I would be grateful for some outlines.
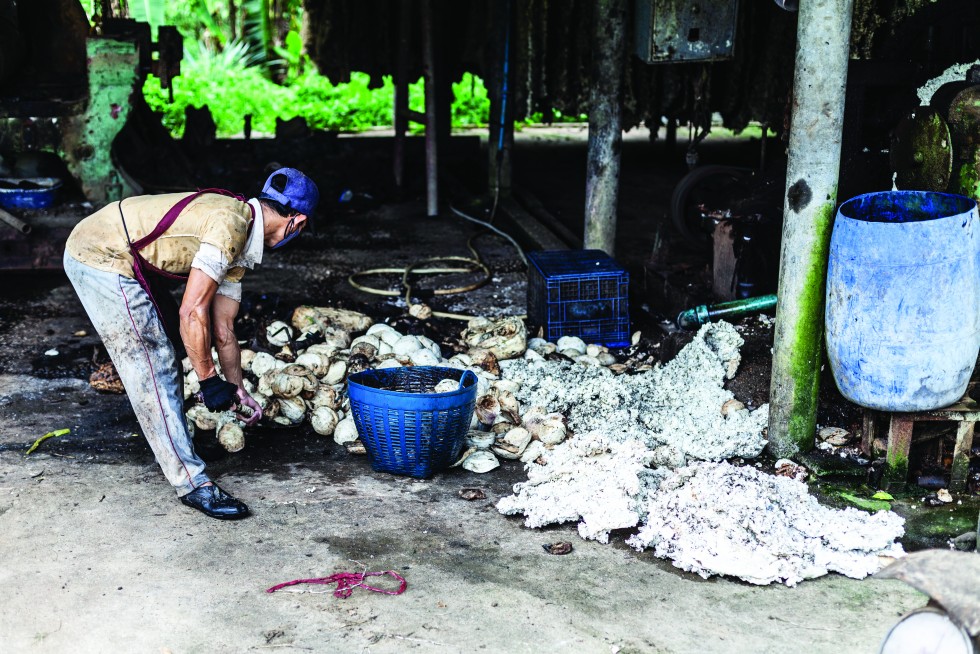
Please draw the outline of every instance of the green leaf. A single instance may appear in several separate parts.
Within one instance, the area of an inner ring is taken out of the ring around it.
[[[888,493],[883,491],[877,491],[872,497],[872,499],[877,500],[883,500],[890,501],[894,500],[894,497]]]
[[[875,512],[885,510],[890,510],[891,506],[888,502],[880,500],[860,498],[851,494],[840,492],[840,497],[852,504],[862,509]]]
[[[285,39],[285,43],[290,54],[297,59],[299,58],[302,53],[303,45],[302,39],[299,33],[294,30],[290,30],[287,34]]]

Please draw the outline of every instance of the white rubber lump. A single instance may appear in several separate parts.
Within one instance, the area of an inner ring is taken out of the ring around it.
[[[792,587],[801,581],[833,572],[860,579],[882,568],[881,557],[896,558],[905,554],[896,540],[904,534],[904,519],[887,510],[872,514],[853,508],[839,510],[821,505],[802,482],[785,477],[766,474],[750,466],[736,467],[727,463],[697,463],[674,472],[645,502],[643,527],[626,542],[637,549],[652,548],[657,557],[670,559],[675,567],[707,577],[718,574],[734,576],[754,584],[784,583]]]
[[[898,556],[903,552],[895,540],[902,535],[904,520],[890,512],[871,515],[852,509],[840,511],[820,506],[800,482],[718,462],[730,458],[754,458],[764,449],[768,405],[750,412],[722,386],[737,370],[742,339],[730,324],[718,323],[702,327],[695,339],[668,364],[640,374],[615,376],[600,368],[543,361],[503,361],[502,377],[520,382],[519,401],[566,414],[572,437],[525,460],[528,480],[515,485],[513,495],[502,498],[496,506],[503,515],[523,515],[528,528],[577,521],[580,537],[608,543],[610,530],[640,528],[627,542],[637,549],[652,548],[657,556],[671,559],[677,567],[704,575],[730,575],[758,585],[779,582],[789,585],[832,571],[860,578],[881,568],[880,556]]]
[[[734,376],[740,361],[739,348],[744,342],[731,324],[722,322],[704,326],[693,340],[670,363],[639,374],[618,376],[601,367],[542,361],[513,360],[501,362],[502,377],[520,382],[520,390],[515,394],[522,405],[539,406],[568,415],[570,429],[578,434],[596,430],[616,442],[639,440],[652,449],[659,448],[657,465],[682,466],[688,460],[720,460],[733,457],[756,457],[767,444],[763,432],[768,423],[768,404],[751,411],[737,403],[741,408],[723,412],[722,407],[735,396],[723,387],[725,380]]]

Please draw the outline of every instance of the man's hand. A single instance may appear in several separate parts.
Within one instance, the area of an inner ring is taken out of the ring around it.
[[[234,406],[239,388],[235,385],[222,379],[216,374],[200,382],[201,395],[205,405],[209,411],[215,412],[228,410]]]
[[[238,402],[238,409],[235,415],[244,422],[245,426],[252,426],[260,420],[263,414],[262,409],[256,401],[242,388],[238,387],[236,395]],[[250,411],[243,411],[247,409]]]

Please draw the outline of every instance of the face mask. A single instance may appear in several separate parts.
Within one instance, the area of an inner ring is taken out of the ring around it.
[[[290,241],[299,235],[302,230],[301,229],[297,229],[289,233],[279,242],[272,246],[270,246],[270,249],[278,249],[284,246]],[[289,224],[287,225],[286,232],[290,232],[289,231],[293,224],[295,219],[291,219]]]

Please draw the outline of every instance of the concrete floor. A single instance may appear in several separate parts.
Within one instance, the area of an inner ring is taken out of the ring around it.
[[[126,461],[87,461],[81,449],[74,459],[9,451],[0,454],[0,530],[3,534],[0,617],[0,638],[5,652],[238,652],[268,649],[311,651],[568,652],[778,652],[790,648],[813,653],[872,652],[898,615],[925,602],[920,595],[897,582],[824,577],[793,588],[752,586],[723,579],[704,580],[622,546],[580,541],[571,526],[533,532],[498,514],[491,505],[518,477],[516,466],[479,478],[455,471],[425,482],[373,473],[364,459],[353,460],[320,442],[305,456],[222,464],[212,466],[223,486],[248,500],[256,515],[237,524],[211,521],[177,503],[145,451]],[[358,590],[350,599],[337,599],[320,586],[301,587],[316,592],[267,594],[263,590],[278,582],[364,569],[396,571],[408,580],[408,590],[397,598]],[[576,549],[567,556],[548,556],[540,546],[558,540],[572,540]],[[489,499],[467,503],[456,495],[460,487],[485,487]]]
[[[242,453],[222,456],[209,443],[199,444],[217,481],[250,504],[255,516],[238,524],[212,521],[179,504],[160,474],[123,396],[97,395],[85,381],[96,340],[67,282],[55,276],[7,280],[0,305],[0,652],[156,652],[177,654],[270,651],[597,652],[872,652],[900,614],[925,602],[922,596],[898,582],[825,577],[793,587],[757,587],[725,579],[703,580],[623,545],[619,535],[610,546],[579,540],[573,526],[532,531],[497,513],[492,504],[523,476],[515,463],[481,477],[455,469],[426,482],[372,472],[366,458],[352,457],[328,440],[303,430],[255,432]],[[411,204],[395,212],[385,209],[335,225],[302,249],[274,257],[245,286],[279,294],[282,316],[301,300],[364,308],[382,314],[400,311],[392,302],[351,291],[344,280],[353,269],[409,261],[413,252],[464,254],[468,228],[457,220],[426,221]],[[396,571],[408,580],[408,590],[397,598],[358,590],[348,599],[338,599],[320,585],[268,595],[264,590],[278,582],[364,569]],[[495,268],[495,284],[464,300],[457,310],[491,306],[519,313],[524,279],[509,248],[488,242],[483,250]],[[43,432],[68,426],[72,434],[48,441],[29,457],[23,453]],[[576,549],[567,556],[549,556],[541,545],[570,540]],[[484,488],[489,498],[468,503],[457,495],[463,487]]]

